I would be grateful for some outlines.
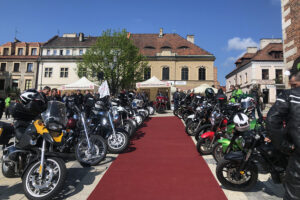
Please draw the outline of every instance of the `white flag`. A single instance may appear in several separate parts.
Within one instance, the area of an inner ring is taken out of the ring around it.
[[[104,81],[99,88],[98,93],[99,91],[100,97],[101,98],[102,98],[108,95],[109,97],[110,95],[110,93],[107,81]]]

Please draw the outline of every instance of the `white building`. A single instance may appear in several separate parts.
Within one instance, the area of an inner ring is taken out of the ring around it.
[[[243,92],[247,92],[251,89],[254,84],[261,84],[261,90],[264,95],[264,103],[273,103],[276,101],[276,97],[284,88],[285,90],[285,85],[283,76],[285,68],[283,60],[283,54],[282,39],[261,39],[260,44],[260,50],[257,49],[257,47],[248,47],[246,53],[240,58],[235,62],[236,68],[226,76],[226,87],[227,95],[230,96],[232,91],[230,89],[230,85],[240,85]]]
[[[83,55],[89,47],[96,43],[97,37],[84,37],[83,33],[79,33],[79,35],[75,34],[65,34],[61,37],[55,36],[46,42],[41,48],[42,54],[41,53],[40,66],[38,76],[38,90],[45,86],[49,86],[52,88],[58,88],[63,85],[69,84],[80,79],[77,74],[77,63],[81,60]]]

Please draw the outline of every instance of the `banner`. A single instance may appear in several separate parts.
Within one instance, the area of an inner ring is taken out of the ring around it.
[[[102,98],[108,95],[109,97],[110,95],[110,93],[107,81],[104,81],[99,88],[98,93],[99,91],[100,97],[101,98]]]

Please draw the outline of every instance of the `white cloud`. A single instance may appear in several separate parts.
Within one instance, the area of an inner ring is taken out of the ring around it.
[[[231,56],[227,58],[223,64],[225,66],[235,66],[235,64],[234,64],[238,58],[242,57],[246,52],[243,52],[237,56]]]
[[[228,45],[227,49],[230,50],[246,50],[248,46],[249,47],[257,47],[259,46],[258,43],[257,43],[251,38],[243,38],[243,39],[238,37],[234,37],[234,38],[228,40]]]

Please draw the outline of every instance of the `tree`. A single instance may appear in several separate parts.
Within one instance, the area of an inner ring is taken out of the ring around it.
[[[119,32],[115,31],[111,31],[110,29],[103,32],[101,37],[99,37],[94,45],[90,47],[83,56],[82,61],[77,65],[78,67],[77,72],[79,77],[85,76],[90,79],[97,80],[97,77],[102,76],[104,80],[107,80],[111,92],[114,96],[120,89],[128,89],[133,88],[135,83],[139,81],[143,80],[144,70],[148,63],[144,61],[145,57],[139,53],[139,49],[134,45],[132,40],[127,38],[127,33],[125,29]]]

